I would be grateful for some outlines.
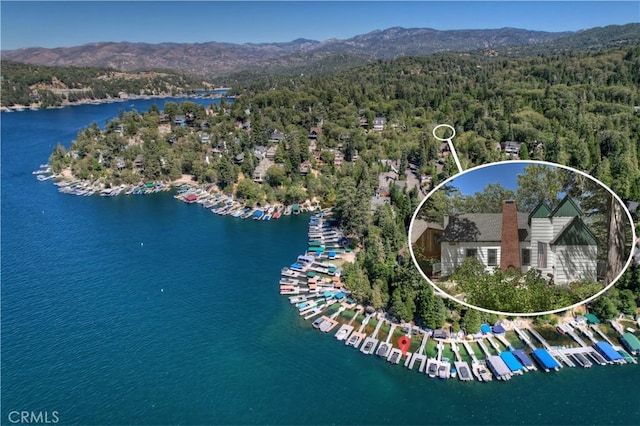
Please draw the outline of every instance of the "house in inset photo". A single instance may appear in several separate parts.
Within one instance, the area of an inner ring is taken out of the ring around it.
[[[486,271],[515,269],[525,273],[532,268],[537,270],[545,277],[557,284],[564,284],[583,279],[597,280],[597,241],[595,236],[583,220],[583,213],[573,199],[567,196],[552,210],[542,202],[531,212],[518,212],[516,202],[512,200],[503,201],[503,213],[473,213],[445,217],[444,230],[440,249],[441,253],[441,270],[443,276],[450,274],[468,257],[476,257],[485,267]]]

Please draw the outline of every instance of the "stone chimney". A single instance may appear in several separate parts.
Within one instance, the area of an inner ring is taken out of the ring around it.
[[[501,270],[505,271],[511,268],[520,270],[521,266],[519,244],[518,221],[517,208],[514,200],[504,200],[503,205],[502,220],[501,247],[500,266]]]

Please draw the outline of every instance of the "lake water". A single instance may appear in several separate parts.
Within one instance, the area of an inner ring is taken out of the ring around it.
[[[10,411],[56,411],[60,424],[612,424],[637,424],[640,417],[638,394],[639,366],[596,366],[588,370],[566,368],[556,373],[531,372],[508,382],[462,383],[456,380],[440,381],[361,353],[310,327],[278,292],[279,271],[306,249],[307,217],[300,215],[267,222],[220,217],[198,206],[179,203],[168,192],[149,196],[79,197],[58,193],[51,181],[40,182],[30,173],[46,160],[58,141],[68,147],[79,129],[95,121],[101,126],[121,109],[145,110],[154,102],[162,108],[163,100],[137,100],[125,103],[77,106],[63,109],[1,114],[1,226],[2,424],[10,424]]]

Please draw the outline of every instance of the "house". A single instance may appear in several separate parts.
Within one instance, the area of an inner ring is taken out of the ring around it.
[[[242,152],[234,156],[233,160],[235,164],[242,164],[244,161],[245,156],[244,152]]]
[[[269,133],[269,142],[279,142],[285,139],[285,137],[284,133],[281,132],[276,129]]]
[[[309,135],[309,139],[317,139],[320,133],[320,128],[318,127],[311,127]]]
[[[257,160],[259,161],[266,157],[266,153],[267,149],[265,146],[259,145],[254,148],[253,153]]]
[[[135,158],[134,162],[133,164],[135,168],[140,169],[144,169],[145,163],[145,158],[143,154],[138,154]]]
[[[308,174],[312,169],[312,166],[310,162],[308,161],[303,161],[299,166],[299,173],[304,176]]]
[[[522,143],[520,142],[510,141],[506,141],[508,142],[501,142],[500,147],[501,151],[506,153],[508,157],[513,158],[518,158],[519,156]]]
[[[337,149],[330,149],[328,150],[334,154],[334,166],[339,167],[343,164],[344,160],[344,156],[343,152]]]
[[[440,259],[441,255],[441,241],[444,230],[443,226],[438,223],[420,219],[416,219],[412,224],[411,233],[411,243],[415,251],[419,251],[426,259]]]
[[[265,157],[261,159],[259,163],[254,170],[253,175],[253,181],[257,183],[263,183],[267,176],[267,170],[273,165],[272,161]]]
[[[124,124],[118,124],[115,129],[115,133],[121,136],[124,134]]]
[[[360,117],[359,119],[359,123],[361,127],[366,128],[368,128],[368,122],[366,118],[367,117]]]
[[[174,119],[174,124],[178,126],[183,127],[186,125],[186,116],[184,115],[176,115]]]
[[[466,257],[477,257],[484,266],[486,271],[517,269],[524,273],[533,268],[557,284],[564,284],[585,278],[597,280],[597,239],[582,219],[583,213],[571,197],[567,196],[552,210],[542,202],[530,213],[518,212],[515,201],[504,200],[502,213],[481,213],[465,214],[445,218],[441,247],[442,275],[449,274],[464,261]]]
[[[201,133],[200,136],[200,140],[202,144],[207,144],[211,143],[211,135],[207,133]]]
[[[378,131],[383,131],[385,128],[386,123],[386,119],[382,117],[375,117],[373,123],[373,129],[371,130]]]
[[[121,157],[117,157],[116,160],[116,166],[118,170],[123,170],[126,166],[126,164],[123,158]]]
[[[268,147],[265,154],[268,159],[272,161],[274,161],[277,151],[277,146],[270,146],[272,147]]]

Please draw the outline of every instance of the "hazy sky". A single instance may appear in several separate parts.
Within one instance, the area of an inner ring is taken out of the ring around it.
[[[155,43],[166,42],[194,43],[211,41],[241,43],[283,42],[301,38],[324,40],[331,38],[343,39],[375,30],[398,26],[408,28],[423,27],[441,30],[456,29],[480,29],[510,27],[548,31],[571,31],[614,24],[623,24],[640,21],[640,2],[636,0],[620,2],[558,1],[536,2],[508,1],[488,2],[477,1],[467,2],[450,1],[430,2],[379,2],[367,1],[347,2],[327,1],[323,2],[301,1],[276,2],[220,1],[179,2],[175,1],[149,1],[107,2],[81,1],[57,2],[53,1],[35,2],[1,0],[0,4],[1,12],[1,49],[13,49],[27,47],[61,47],[108,41],[122,41]]]

